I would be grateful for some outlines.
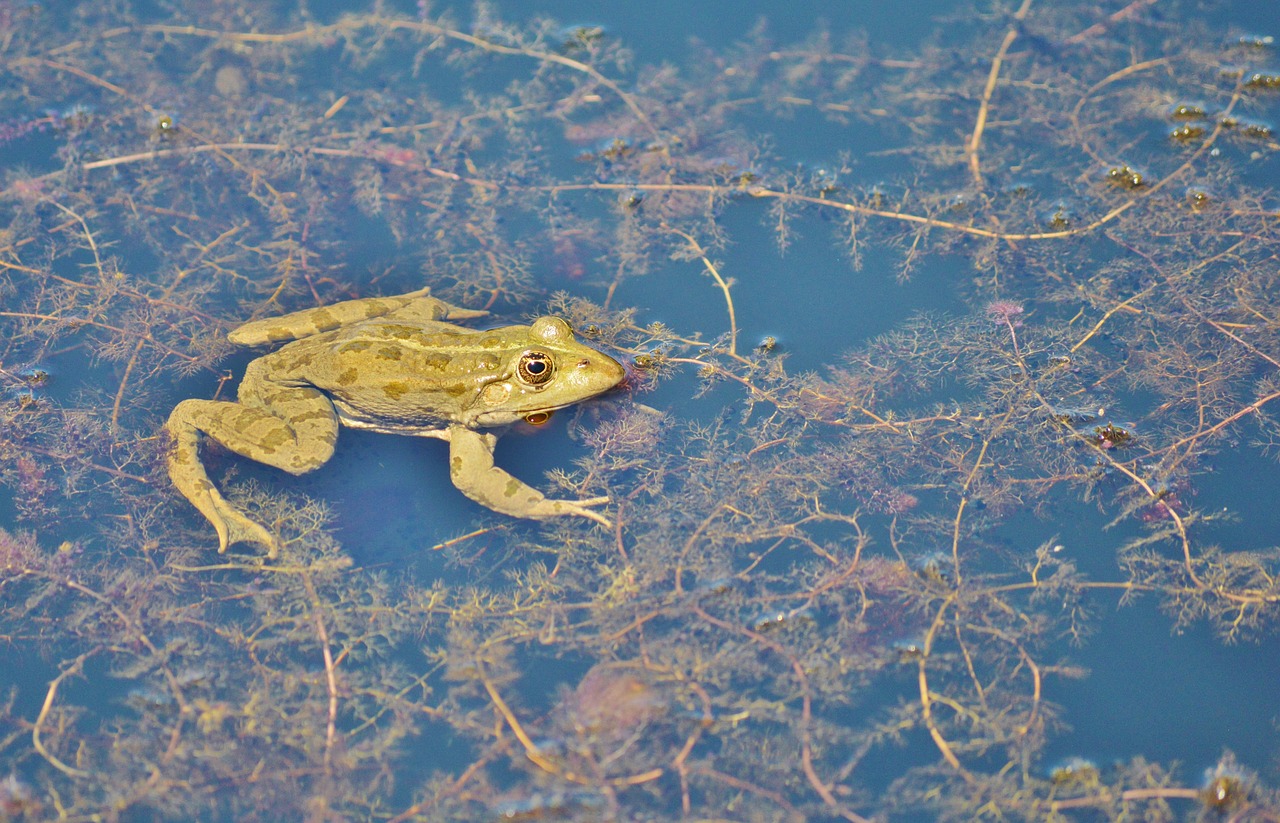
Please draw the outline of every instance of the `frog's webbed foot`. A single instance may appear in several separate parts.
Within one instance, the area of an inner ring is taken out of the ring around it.
[[[219,541],[219,553],[225,553],[230,544],[240,542],[256,543],[268,549],[268,557],[275,558],[279,548],[279,540],[263,526],[234,508],[221,494],[208,477],[198,457],[198,434],[195,429],[176,425],[171,421],[168,428],[174,442],[168,457],[169,473],[176,487],[205,517],[215,528]]]
[[[562,516],[581,516],[612,529],[612,520],[591,508],[608,503],[609,497],[601,496],[578,500],[559,500],[551,499],[493,464],[493,449],[497,438],[490,434],[484,434],[459,426],[449,428],[451,479],[455,486],[471,499],[495,511],[515,517],[534,519],[546,519]]]
[[[214,526],[219,538],[219,553],[225,553],[228,545],[240,542],[252,543],[260,545],[267,549],[267,557],[273,559],[277,556],[280,545],[279,540],[263,526],[232,507],[215,492],[221,505],[215,504],[215,514],[202,510]]]
[[[242,513],[224,498],[208,476],[200,460],[199,451],[200,431],[218,428],[209,413],[233,404],[188,399],[177,406],[165,426],[173,442],[167,456],[169,474],[177,490],[192,503],[214,527],[218,535],[220,553],[224,553],[230,544],[238,542],[254,543],[266,548],[271,559],[278,554],[280,540],[262,525]],[[219,439],[225,443],[232,439],[224,431]]]

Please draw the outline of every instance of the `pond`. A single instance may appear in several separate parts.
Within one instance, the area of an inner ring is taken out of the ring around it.
[[[1280,60],[1270,2],[902,2],[581,3],[186,4],[0,2],[0,713],[0,820],[751,821],[1278,820],[1280,528],[1280,250],[1277,148]]]

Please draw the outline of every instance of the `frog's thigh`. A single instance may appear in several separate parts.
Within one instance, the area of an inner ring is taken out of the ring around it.
[[[252,365],[240,388],[239,403],[216,403],[207,401],[190,409],[186,416],[196,428],[238,454],[297,475],[316,469],[332,457],[338,434],[339,420],[330,400],[319,390],[308,387],[288,387],[255,380]]]

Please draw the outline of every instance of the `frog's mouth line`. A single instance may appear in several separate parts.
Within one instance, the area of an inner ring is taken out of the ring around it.
[[[535,426],[545,425],[551,419],[555,412],[565,408],[582,406],[586,404],[590,404],[617,388],[621,383],[621,378],[611,387],[586,395],[583,399],[532,409],[517,413],[519,420]]]

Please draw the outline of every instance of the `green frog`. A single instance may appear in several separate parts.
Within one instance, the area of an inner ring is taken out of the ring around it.
[[[496,435],[490,431],[523,420],[538,424],[554,410],[592,398],[620,384],[625,370],[616,360],[576,341],[565,319],[543,316],[532,323],[480,331],[446,322],[488,314],[451,305],[422,290],[393,297],[358,299],[247,323],[228,334],[233,343],[250,346],[293,341],[249,363],[235,402],[188,399],[176,405],[165,426],[172,439],[167,468],[175,487],[216,527],[220,553],[237,541],[261,544],[273,558],[279,550],[279,538],[228,503],[208,477],[198,454],[201,432],[240,455],[298,475],[319,468],[333,455],[340,425],[387,433],[438,438],[448,442],[451,482],[468,497],[497,512],[521,518],[583,517],[609,527],[610,519],[592,509],[609,502],[605,496],[576,500],[553,500],[493,464]]]

